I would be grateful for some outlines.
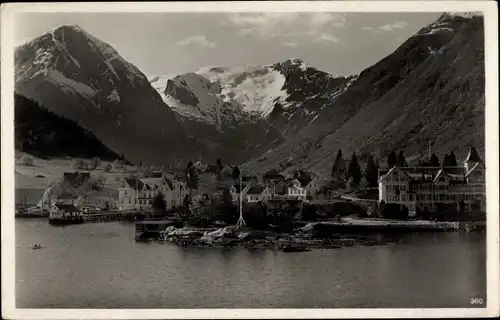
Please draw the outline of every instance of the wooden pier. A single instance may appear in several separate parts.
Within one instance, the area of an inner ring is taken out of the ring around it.
[[[102,213],[91,213],[83,214],[84,221],[87,222],[95,223],[110,222],[116,221],[131,220],[133,221],[136,214],[135,212],[108,212]]]

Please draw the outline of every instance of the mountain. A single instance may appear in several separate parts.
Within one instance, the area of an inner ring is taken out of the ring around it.
[[[55,113],[76,122],[93,133],[106,145],[120,153],[133,162],[146,161],[152,163],[171,163],[176,157],[187,158],[194,156],[202,146],[194,140],[189,138],[171,110],[151,86],[146,76],[133,65],[121,57],[111,46],[87,33],[76,25],[59,27],[15,49],[15,91],[38,102]]]
[[[319,110],[313,123],[306,125],[280,146],[245,164],[247,170],[261,172],[274,168],[282,170],[299,166],[329,174],[337,150],[341,149],[346,157],[355,150],[363,161],[368,153],[373,153],[384,161],[387,154],[394,149],[404,151],[410,162],[427,155],[429,142],[433,151],[441,158],[452,149],[459,158],[464,158],[469,146],[475,146],[482,154],[484,150],[484,31],[482,16],[470,15],[443,14],[437,21],[423,28],[388,56],[362,72],[332,101]]]
[[[227,67],[206,67],[187,74],[150,76],[150,81],[152,85],[176,114],[176,117],[190,135],[198,137],[216,153],[226,159],[233,159],[237,162],[245,161],[258,156],[282,144],[304,126],[314,120],[318,112],[326,105],[334,101],[352,82],[355,77],[334,76],[309,66],[299,59],[289,59],[285,61],[270,65]],[[245,152],[235,154],[233,150],[240,150]]]
[[[104,160],[113,161],[120,158],[120,156],[105,146],[90,132],[81,127],[73,121],[57,115],[33,101],[17,94],[15,96],[15,142],[16,150],[28,153],[41,158],[52,157],[70,157],[87,158],[98,157]]]
[[[183,126],[185,131],[192,137],[207,146],[211,153],[227,161],[234,163],[245,162],[253,156],[257,156],[284,142],[280,133],[265,119],[259,116],[258,111],[246,109],[246,105],[240,103],[226,96],[227,92],[220,80],[211,76],[209,69],[207,73],[190,73],[179,75],[150,77],[150,82],[176,114],[176,118]]]

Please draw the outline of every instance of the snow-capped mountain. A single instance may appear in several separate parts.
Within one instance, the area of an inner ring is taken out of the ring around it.
[[[484,76],[484,18],[475,14],[453,14],[447,13],[412,36],[391,54],[363,71],[356,77],[349,80],[350,84],[337,97],[320,109],[314,122],[303,126],[281,146],[247,163],[244,168],[255,172],[301,166],[306,169],[330,171],[337,150],[342,149],[344,156],[349,156],[355,150],[362,162],[368,153],[372,153],[383,161],[391,150],[403,150],[411,163],[427,154],[430,141],[433,151],[440,157],[452,150],[461,158],[471,145],[482,152],[484,148],[484,101],[485,97]]]
[[[180,158],[195,155],[194,149],[201,147],[188,138],[183,128],[177,120],[174,113],[162,100],[141,71],[120,56],[111,46],[87,33],[77,25],[59,27],[17,48],[15,52],[15,87],[17,92],[40,103],[45,107],[60,115],[75,121],[85,128],[91,131],[104,143],[113,149],[124,154],[126,158],[132,161],[147,161],[157,163],[165,163],[176,157]],[[166,147],[152,148],[151,145]]]
[[[225,126],[233,127],[243,123],[266,123],[265,131],[269,123],[284,137],[312,120],[316,117],[319,110],[332,101],[351,84],[354,77],[347,78],[339,76],[334,76],[311,67],[299,59],[290,59],[280,63],[256,66],[224,67],[203,67],[194,72],[178,75],[153,76],[149,78],[152,85],[160,94],[165,102],[176,112],[180,121],[198,121],[213,125],[220,131]]]

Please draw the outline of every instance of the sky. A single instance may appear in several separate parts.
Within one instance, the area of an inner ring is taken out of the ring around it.
[[[353,75],[372,65],[392,52],[408,38],[426,25],[436,20],[442,14],[435,12],[409,13],[396,12],[386,13],[373,12],[367,13],[312,12],[260,13],[163,13],[18,13],[15,20],[15,41],[17,45],[24,43],[62,25],[78,25],[87,32],[111,45],[127,60],[135,65],[147,76],[190,72],[206,66],[230,66],[271,64],[291,58],[300,58],[313,67],[337,75]]]

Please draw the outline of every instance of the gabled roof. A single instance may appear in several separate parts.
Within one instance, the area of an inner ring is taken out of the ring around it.
[[[297,178],[297,179],[301,184],[302,186],[306,187],[313,179],[313,178],[307,175],[303,175]]]
[[[476,163],[467,173],[466,171],[465,177],[468,177],[474,170],[475,172],[475,170],[479,165],[480,167],[480,163]]]
[[[238,194],[240,192],[240,184],[237,184],[233,185],[233,186]],[[244,184],[241,186],[242,188],[242,190],[244,190],[250,185],[248,184]]]
[[[247,194],[262,194],[266,188],[267,187],[259,186],[254,186],[250,188],[247,192]]]
[[[444,170],[445,169],[440,169],[442,170],[439,170],[437,174],[435,176],[433,180],[433,182],[436,182],[441,176],[446,177],[444,178],[448,181],[450,180],[447,174]]]
[[[144,188],[144,184],[140,179],[136,178],[124,178],[125,181],[128,186],[133,189],[137,190],[141,190]]]
[[[79,211],[74,205],[70,204],[55,204],[56,208],[60,209],[58,210],[63,210],[67,212],[77,212]]]
[[[473,162],[482,162],[482,161],[479,156],[475,148],[473,147],[471,148],[470,148],[469,152],[467,156],[467,157],[464,162],[470,161]]]

